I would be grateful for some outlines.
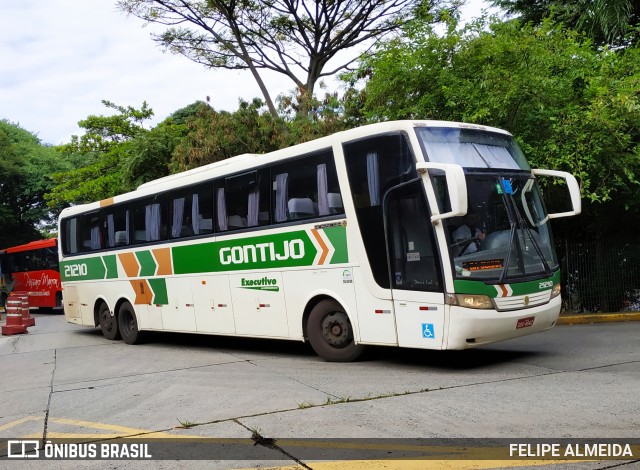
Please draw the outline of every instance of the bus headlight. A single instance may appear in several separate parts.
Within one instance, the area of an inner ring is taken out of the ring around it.
[[[489,297],[485,295],[459,294],[447,294],[446,300],[449,305],[457,305],[462,307],[478,309],[494,309],[493,303]]]
[[[561,287],[560,283],[558,283],[554,285],[551,292],[551,299],[552,299],[560,295],[561,293]]]

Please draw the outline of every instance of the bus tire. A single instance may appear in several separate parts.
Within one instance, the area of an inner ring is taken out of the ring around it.
[[[115,340],[120,339],[120,335],[118,325],[118,321],[116,315],[112,315],[107,304],[103,302],[99,308],[98,315],[99,325],[102,333],[105,338],[111,340]]]
[[[138,344],[142,341],[143,335],[139,330],[137,320],[134,309],[129,302],[125,302],[119,307],[118,318],[118,322],[120,333],[124,342],[127,344]]]
[[[357,345],[354,340],[353,329],[350,321],[346,313],[340,304],[334,300],[327,299],[321,301],[311,310],[307,322],[307,337],[313,349],[320,357],[329,362],[348,362],[357,359],[364,349],[364,345]]]

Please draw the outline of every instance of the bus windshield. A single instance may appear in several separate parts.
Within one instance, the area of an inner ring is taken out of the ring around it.
[[[531,170],[522,152],[512,136],[508,134],[475,129],[446,127],[442,128],[426,127],[417,127],[416,132],[422,148],[429,161],[441,163],[454,163],[466,168],[484,168],[520,170]]]
[[[530,168],[517,144],[510,135],[473,129],[443,128],[416,128],[417,134],[428,161],[460,164],[465,170],[468,199],[467,215],[443,220],[455,277],[461,279],[503,282],[527,279],[533,277],[550,276],[558,267],[546,211],[537,182],[531,175]],[[446,210],[447,205],[444,178],[434,177],[441,212]]]
[[[546,211],[542,202],[536,180],[527,173],[506,175],[477,173],[467,174],[466,178],[470,200],[467,215],[444,220],[445,227],[456,277],[467,279],[478,279],[503,282],[535,276],[550,276],[558,267]]]

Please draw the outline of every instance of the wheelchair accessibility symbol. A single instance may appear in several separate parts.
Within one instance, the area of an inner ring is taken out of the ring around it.
[[[434,325],[429,323],[423,323],[422,326],[422,334],[423,338],[434,339],[435,337],[434,329]]]

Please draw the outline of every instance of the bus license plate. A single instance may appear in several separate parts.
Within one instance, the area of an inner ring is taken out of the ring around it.
[[[517,321],[516,329],[518,329],[532,326],[534,323],[535,318],[536,317],[532,316],[530,317],[522,318]]]

